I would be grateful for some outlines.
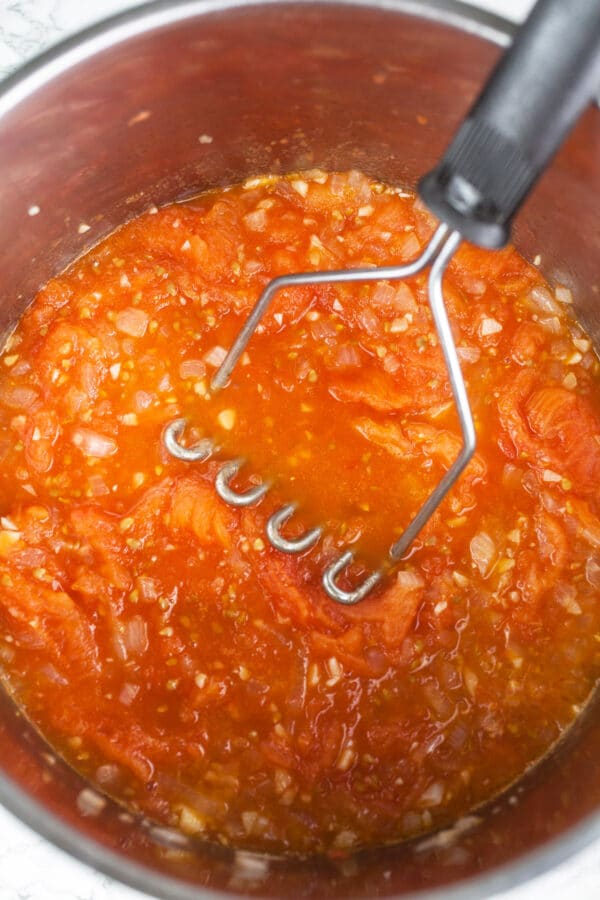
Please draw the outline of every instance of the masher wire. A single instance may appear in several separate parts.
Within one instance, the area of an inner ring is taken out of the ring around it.
[[[431,264],[428,282],[428,299],[448,373],[463,440],[463,447],[457,458],[388,552],[388,557],[377,570],[366,575],[361,583],[352,590],[344,590],[336,580],[354,561],[354,553],[347,549],[323,571],[322,586],[332,599],[345,605],[352,605],[365,598],[382,579],[390,568],[401,559],[459,477],[475,452],[476,437],[469,401],[444,301],[442,283],[444,272],[461,239],[460,233],[441,223],[420,256],[406,265],[297,273],[277,277],[268,284],[251,311],[221,365],[211,380],[211,388],[214,393],[226,386],[239,360],[275,295],[282,288],[301,285],[399,280],[412,277]],[[294,540],[285,539],[280,530],[297,509],[296,504],[286,504],[271,515],[266,526],[266,535],[272,545],[281,552],[298,553],[311,549],[321,537],[322,530],[318,525]],[[244,464],[243,458],[224,462],[216,477],[216,485],[220,498],[234,506],[245,506],[260,501],[272,485],[267,482],[240,494],[231,487],[230,482]],[[185,426],[185,419],[176,419],[164,428],[163,442],[167,450],[176,457],[188,461],[205,459],[218,448],[207,437],[192,447],[184,447],[180,442]]]
[[[345,283],[357,281],[365,281],[398,280],[416,275],[432,261],[446,238],[449,230],[445,224],[441,224],[420,256],[407,264],[400,266],[377,267],[295,273],[276,277],[269,282],[251,311],[222,363],[211,379],[211,390],[218,391],[226,386],[235,368],[249,341],[278,291],[286,287],[332,283]]]
[[[469,401],[452,332],[443,297],[443,275],[461,240],[459,232],[452,232],[439,252],[431,268],[428,281],[428,299],[447,369],[450,383],[457,410],[463,441],[463,447],[454,463],[437,485],[396,542],[390,547],[389,556],[395,562],[402,557],[453,486],[473,456],[476,445],[476,435]]]

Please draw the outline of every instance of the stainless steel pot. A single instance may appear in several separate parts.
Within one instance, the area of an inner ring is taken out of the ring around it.
[[[437,159],[511,32],[506,23],[447,0],[374,0],[370,2],[273,2],[256,4],[242,0],[194,0],[153,4],[114,19],[62,44],[9,79],[0,92],[0,332],[11,326],[41,284],[116,226],[149,207],[268,171],[281,172],[315,166],[336,169],[359,168],[382,179],[411,186]],[[316,898],[421,896],[480,898],[534,876],[600,836],[600,716],[594,705],[559,751],[456,838],[369,852],[339,862],[269,860],[207,846],[179,847],[176,836],[126,815],[114,805],[91,803],[80,778],[52,754],[5,696],[0,694],[0,800],[29,825],[82,860],[142,890],[170,898],[207,898],[225,894]],[[600,193],[600,111],[590,110],[519,218],[515,243],[528,256],[541,253],[544,273],[573,287],[581,318],[599,339],[600,232],[594,217]]]

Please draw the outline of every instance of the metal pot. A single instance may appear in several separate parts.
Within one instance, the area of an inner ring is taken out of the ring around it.
[[[344,170],[354,166],[382,179],[411,186],[436,161],[511,32],[507,23],[446,0],[374,0],[370,2],[272,2],[259,5],[243,0],[192,0],[145,6],[92,29],[52,50],[7,81],[0,93],[0,333],[11,326],[37,290],[49,278],[118,225],[148,208],[259,173],[291,171],[314,166]],[[52,753],[5,696],[0,694],[0,800],[21,819],[77,857],[140,889],[173,899],[255,894],[266,897],[397,897],[419,892],[419,897],[483,897],[536,875],[600,835],[600,718],[593,706],[561,747],[502,798],[481,811],[462,834],[357,855],[341,862],[276,860],[199,845],[189,849],[182,837],[136,818],[84,791],[85,783]],[[540,254],[546,275],[572,287],[581,319],[599,339],[600,230],[594,224],[600,188],[600,112],[590,109],[519,218],[514,239],[525,256]]]

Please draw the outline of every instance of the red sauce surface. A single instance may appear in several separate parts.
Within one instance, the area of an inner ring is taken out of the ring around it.
[[[400,567],[373,596],[352,608],[334,604],[319,587],[322,569],[348,545],[367,566],[379,561],[461,448],[446,374],[427,304],[425,275],[398,284],[304,287],[281,292],[225,391],[209,397],[208,381],[262,288],[274,276],[292,271],[401,262],[416,256],[435,226],[411,193],[383,187],[359,174],[312,174],[257,180],[142,216],[108,238],[40,292],[0,357],[0,648],[4,680],[35,723],[63,755],[103,790],[162,822],[233,845],[290,852],[333,851],[402,839],[447,822],[494,795],[549,749],[577,715],[600,671],[600,420],[598,363],[587,337],[568,314],[569,291],[551,288],[514,249],[491,253],[464,246],[450,265],[444,290],[479,432],[477,455]],[[289,499],[301,504],[288,533],[321,523],[326,538],[300,559],[272,550],[263,534],[267,516]],[[222,502],[212,487],[219,460],[242,453],[249,460],[235,483],[240,490],[261,476],[276,483],[260,506],[237,512]],[[160,445],[165,422],[186,415],[189,441],[210,434],[224,446],[219,458],[200,464],[178,463]]]

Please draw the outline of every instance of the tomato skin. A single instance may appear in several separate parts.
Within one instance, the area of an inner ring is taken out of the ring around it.
[[[99,787],[163,823],[231,845],[275,852],[344,854],[360,846],[399,841],[452,821],[512,782],[567,729],[600,673],[596,637],[600,630],[600,416],[599,367],[588,340],[538,273],[512,247],[495,254],[463,244],[447,269],[444,292],[479,435],[476,455],[401,563],[365,601],[348,607],[333,603],[320,587],[323,569],[348,547],[356,554],[351,579],[381,564],[387,550],[459,454],[462,444],[444,362],[429,310],[425,274],[401,283],[289,288],[277,295],[225,390],[211,394],[209,380],[264,286],[276,275],[296,271],[405,262],[421,251],[436,224],[411,193],[382,186],[359,173],[312,173],[258,179],[138,218],[117,231],[40,292],[5,349],[0,367],[0,493],[0,654],[5,682],[58,751]],[[310,552],[294,557],[271,548],[265,534],[266,518],[291,499],[299,506],[283,529],[291,538],[320,523],[324,537]],[[234,510],[218,497],[213,483],[224,458],[246,458],[232,485],[241,491],[268,478],[272,484],[263,502]],[[173,460],[160,441],[165,423],[185,416],[187,444],[210,437],[222,448],[201,464]]]

